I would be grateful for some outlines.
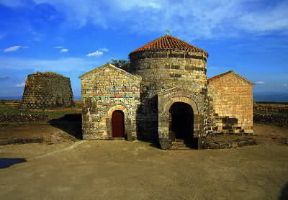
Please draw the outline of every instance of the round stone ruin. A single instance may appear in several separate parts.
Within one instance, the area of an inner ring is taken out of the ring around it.
[[[73,100],[73,94],[71,86],[70,79],[59,74],[51,72],[36,72],[38,73],[31,74],[27,76],[21,104],[21,108],[34,109],[54,108],[57,107],[70,107],[74,105]]]

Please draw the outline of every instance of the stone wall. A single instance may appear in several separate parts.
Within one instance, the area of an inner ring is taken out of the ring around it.
[[[28,75],[26,81],[23,95],[21,104],[21,108],[45,108],[64,107],[68,107],[73,105],[73,94],[71,86],[70,79],[61,75],[55,73],[47,72],[44,73],[38,72],[37,73]]]
[[[258,113],[267,114],[275,113],[284,114],[288,114],[288,103],[276,103],[278,102],[272,103],[262,103],[256,102],[258,103],[254,103],[254,112]]]
[[[225,73],[209,79],[208,84],[208,93],[211,98],[211,104],[213,105],[214,115],[214,132],[219,133],[253,133],[253,86],[250,82],[230,70],[229,72]]]
[[[110,64],[105,65],[97,68],[81,76],[82,100],[83,104],[82,121],[83,139],[108,139],[112,138],[112,133],[111,122],[112,114],[115,110],[119,110],[123,111],[125,119],[124,121],[125,125],[125,133],[128,140],[137,138],[136,129],[136,112],[140,103],[140,87],[141,77],[135,76]]]
[[[268,123],[275,124],[275,125],[288,127],[288,104],[286,103],[254,103],[254,122],[259,123]]]
[[[9,114],[1,113],[0,116],[0,123],[14,122],[32,122],[47,121],[48,119],[48,115],[40,113],[27,113]]]
[[[141,107],[137,116],[139,135],[145,139],[159,139],[159,132],[163,132],[165,128],[161,131],[159,128],[159,118],[158,113],[163,111],[158,111],[159,105],[159,94],[174,88],[180,88],[184,93],[182,92],[183,97],[192,98],[197,97],[197,99],[192,99],[203,112],[199,113],[199,118],[203,119],[200,122],[202,127],[204,127],[204,123],[205,113],[203,108],[206,101],[207,82],[206,71],[206,65],[207,55],[203,52],[193,52],[178,50],[163,50],[161,51],[144,51],[130,54],[131,68],[131,72],[141,76],[142,77],[141,88]],[[167,100],[162,98],[161,104],[165,104]],[[175,97],[181,97],[178,93]],[[203,133],[204,129],[203,130],[200,135]]]

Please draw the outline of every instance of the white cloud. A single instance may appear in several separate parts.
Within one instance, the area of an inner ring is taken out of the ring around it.
[[[288,1],[271,1],[267,5],[267,1],[259,0],[185,0],[176,1],[166,0],[147,0],[143,1],[135,0],[85,0],[85,4],[80,0],[33,0],[35,4],[46,3],[52,5],[60,12],[65,15],[69,25],[80,27],[91,24],[105,28],[119,29],[123,30],[123,26],[128,32],[145,33],[152,33],[164,34],[166,30],[170,30],[172,34],[187,39],[220,37],[225,36],[236,36],[243,31],[257,34],[260,33],[269,33],[274,31],[288,33]],[[21,0],[9,1],[11,0],[2,0],[0,3],[9,6],[21,6]]]
[[[248,13],[240,17],[240,25],[245,29],[251,31],[265,32],[270,31],[275,31],[288,30],[288,4],[286,0],[286,2],[282,1],[271,8],[271,7],[260,9],[256,11]]]
[[[1,4],[5,6],[13,7],[17,7],[25,5],[25,2],[22,0],[1,0],[0,4]]]
[[[59,51],[62,53],[67,53],[69,50],[70,49],[64,48]]]
[[[25,86],[25,82],[20,83],[16,84],[16,87],[24,87]]]
[[[256,81],[255,84],[260,85],[265,84],[265,82],[263,81]]]
[[[87,54],[88,57],[99,57],[103,55],[104,54],[103,51],[97,50],[93,52]]]
[[[103,54],[109,52],[109,49],[107,48],[99,48],[99,49],[93,52],[88,53],[86,56],[91,57],[99,57],[103,55],[105,55]]]
[[[105,48],[100,48],[99,50],[103,52],[109,52],[109,49]]]
[[[60,54],[61,53],[65,53],[69,52],[69,49],[62,46],[56,46],[53,48],[58,49],[59,49]]]
[[[7,48],[2,51],[6,53],[9,52],[14,52],[24,48],[29,48],[24,46],[20,46],[16,45],[18,46],[12,46]]]

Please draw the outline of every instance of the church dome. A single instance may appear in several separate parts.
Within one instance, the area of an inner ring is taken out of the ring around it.
[[[185,51],[190,52],[195,52],[204,53],[207,57],[208,55],[208,53],[202,49],[199,48],[189,44],[179,39],[169,35],[165,35],[152,41],[137,49],[131,52],[130,55],[136,53],[138,53],[146,51],[154,51],[152,52],[158,51],[177,50]]]

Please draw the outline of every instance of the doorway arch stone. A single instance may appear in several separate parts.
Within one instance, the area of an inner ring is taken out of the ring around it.
[[[199,143],[197,139],[198,138],[200,137],[201,117],[198,107],[195,101],[191,98],[183,96],[180,97],[178,96],[174,97],[172,97],[168,99],[168,100],[164,102],[162,101],[163,105],[161,106],[162,110],[159,110],[158,117],[159,118],[158,125],[158,135],[160,146],[163,149],[170,149],[172,145],[172,142],[173,138],[171,138],[170,129],[172,117],[170,112],[169,111],[171,107],[174,103],[182,103],[190,106],[193,112],[193,130],[192,137],[197,140],[195,146],[194,144],[194,148],[199,148]]]

